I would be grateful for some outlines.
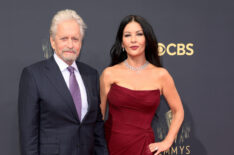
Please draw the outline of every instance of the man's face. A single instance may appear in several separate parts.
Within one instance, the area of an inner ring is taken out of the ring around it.
[[[63,21],[57,25],[57,30],[55,35],[54,38],[52,36],[50,37],[51,45],[55,52],[63,61],[69,65],[71,65],[77,58],[80,52],[81,47],[82,43],[82,37],[80,33],[80,28],[78,24],[75,20],[65,20],[67,21]]]

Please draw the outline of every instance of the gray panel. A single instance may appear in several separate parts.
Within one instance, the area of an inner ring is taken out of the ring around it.
[[[175,1],[169,0],[131,0],[127,1],[123,0],[79,1],[75,0],[71,1],[59,1],[55,0],[45,1],[10,1],[1,2],[0,9],[1,28],[0,31],[1,36],[0,40],[1,44],[0,48],[1,52],[0,63],[1,77],[0,100],[0,140],[1,154],[8,155],[19,155],[17,104],[18,87],[19,79],[22,68],[35,62],[43,59],[42,44],[48,37],[48,33],[51,19],[54,13],[61,9],[69,8],[74,9],[81,15],[88,26],[81,53],[80,60],[89,64],[97,69],[100,73],[110,62],[109,51],[114,41],[118,26],[122,18],[129,14],[138,14],[146,18],[152,25],[159,41],[167,47],[174,43],[177,47],[170,47],[171,52],[178,50],[178,43],[179,44],[186,45],[193,42],[194,55],[190,56],[185,55],[179,56],[171,56],[166,53],[162,56],[164,67],[168,69],[174,79],[184,104],[186,116],[184,126],[190,128],[190,135],[181,146],[185,146],[183,154],[186,154],[186,146],[190,146],[188,153],[197,155],[206,154],[214,155],[223,154],[234,154],[232,147],[234,136],[234,125],[231,120],[234,116],[233,94],[234,64],[233,60],[234,54],[233,50],[234,32],[234,2],[230,0],[219,1],[191,0],[179,0]],[[166,103],[163,99],[154,125],[155,130],[161,126],[166,129],[165,114],[168,110]],[[178,143],[174,145],[174,150],[177,146],[178,155],[181,149]],[[186,48],[186,52],[190,52]]]

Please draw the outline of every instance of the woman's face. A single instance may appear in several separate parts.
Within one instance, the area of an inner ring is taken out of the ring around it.
[[[138,56],[144,54],[145,54],[145,38],[142,27],[141,28],[140,24],[134,21],[133,21],[129,23],[128,23],[125,27],[123,31],[122,46],[125,50],[129,56]]]

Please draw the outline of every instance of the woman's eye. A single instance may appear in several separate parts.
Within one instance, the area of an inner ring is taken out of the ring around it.
[[[125,34],[124,37],[129,37],[131,35],[129,34]]]
[[[143,33],[139,33],[136,35],[140,36],[145,35]]]

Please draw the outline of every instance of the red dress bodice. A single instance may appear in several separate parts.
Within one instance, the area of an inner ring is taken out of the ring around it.
[[[105,123],[105,134],[107,142],[109,153],[111,155],[152,155],[149,149],[148,145],[154,142],[154,135],[153,131],[151,127],[151,123],[154,116],[156,110],[160,102],[160,89],[154,90],[133,90],[120,86],[116,84],[112,84],[109,92],[107,97],[109,105],[109,110],[108,119]]]

